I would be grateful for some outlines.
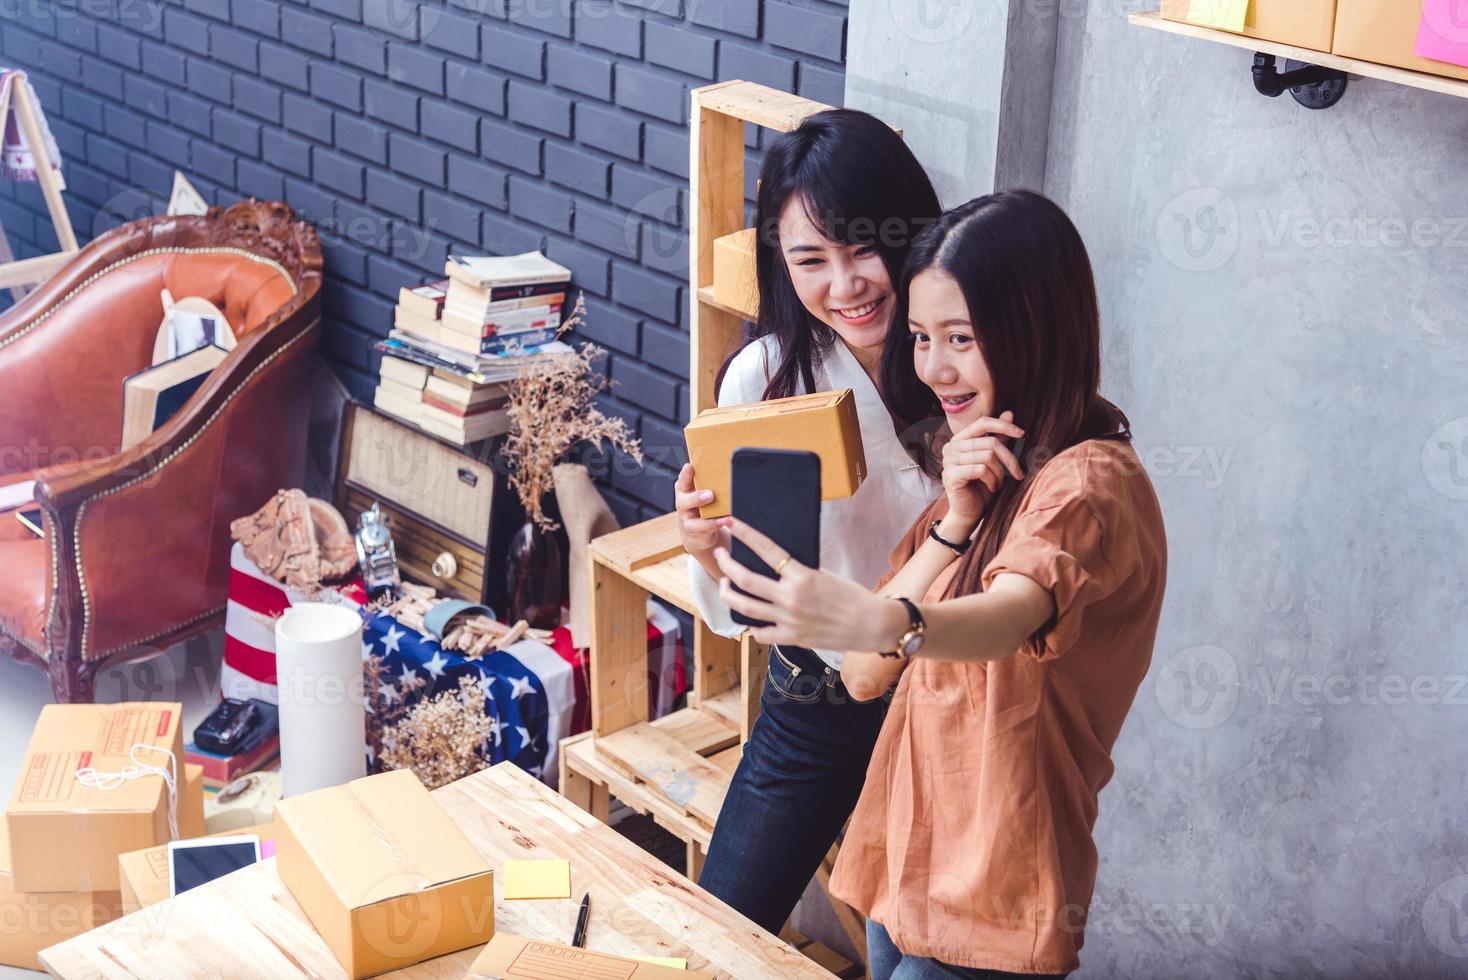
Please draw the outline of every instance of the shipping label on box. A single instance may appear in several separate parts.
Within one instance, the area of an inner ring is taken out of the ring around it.
[[[723,517],[731,512],[730,490],[733,452],[741,448],[814,451],[821,461],[821,495],[823,500],[842,499],[854,494],[866,476],[866,462],[854,395],[850,388],[742,405],[723,406],[705,410],[685,427],[685,437],[697,489],[714,491],[714,500],[700,509],[701,518]]]
[[[102,778],[143,764],[167,769],[171,752],[176,766],[182,765],[181,705],[175,702],[108,704],[104,705],[45,705],[37,722],[5,815],[12,852],[14,885],[21,891],[118,891],[117,857],[120,853],[166,842],[171,837],[169,817],[170,797],[163,777],[155,774],[117,781],[108,788],[78,779],[77,770],[91,766]],[[197,797],[198,817],[202,822],[202,783]],[[188,803],[187,820],[193,820],[193,803]],[[190,789],[185,779],[180,802]]]
[[[330,949],[352,977],[357,978],[405,966],[487,941],[494,929],[493,875],[488,863],[410,770],[397,770],[354,780],[345,784],[282,800],[276,807],[277,871]]]

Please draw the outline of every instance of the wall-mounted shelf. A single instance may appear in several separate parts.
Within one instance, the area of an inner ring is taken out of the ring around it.
[[[1165,19],[1156,11],[1132,14],[1128,21],[1134,25],[1217,43],[1363,77],[1371,78],[1468,99],[1468,81],[1455,79],[1376,63],[1296,46]]]

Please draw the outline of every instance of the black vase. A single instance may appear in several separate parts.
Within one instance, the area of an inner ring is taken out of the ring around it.
[[[552,629],[559,625],[565,593],[564,555],[557,535],[543,530],[532,521],[528,521],[516,533],[509,550],[508,571],[509,619],[511,623],[523,618],[534,628]]]

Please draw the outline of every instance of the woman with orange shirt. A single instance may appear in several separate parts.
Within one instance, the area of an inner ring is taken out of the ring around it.
[[[771,540],[736,520],[730,529],[780,572],[776,580],[755,576],[720,551],[721,594],[730,607],[774,625],[754,631],[760,642],[848,650],[841,675],[855,697],[873,698],[898,684],[833,876],[831,892],[867,915],[872,980],[1065,974],[1076,969],[1098,863],[1093,837],[1099,791],[1112,775],[1111,750],[1149,664],[1165,583],[1166,551],[1162,517],[1152,486],[1133,448],[1126,415],[1100,395],[1099,315],[1090,263],[1075,227],[1055,204],[1030,192],[1005,192],[980,198],[946,214],[915,243],[900,291],[908,333],[890,333],[883,371],[916,371],[931,391],[930,411],[946,413],[951,439],[925,464],[941,474],[945,491],[896,547],[890,575],[874,590],[794,562]]]

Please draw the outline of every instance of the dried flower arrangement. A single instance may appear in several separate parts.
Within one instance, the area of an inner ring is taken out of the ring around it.
[[[628,429],[624,420],[606,417],[594,404],[594,397],[609,386],[605,377],[595,364],[605,351],[595,345],[583,344],[575,351],[550,357],[545,366],[506,384],[511,431],[502,449],[509,471],[511,485],[516,489],[528,518],[545,531],[554,531],[558,525],[543,512],[542,498],[553,489],[552,469],[568,451],[579,442],[608,443],[642,463],[641,443]],[[579,298],[563,329],[570,329],[584,321],[586,313],[584,297]]]
[[[413,704],[394,721],[383,725],[379,733],[380,743],[373,747],[384,770],[410,768],[429,789],[435,789],[485,768],[485,749],[492,730],[492,721],[486,710],[484,691],[471,676],[462,676],[456,690],[447,690]]]

